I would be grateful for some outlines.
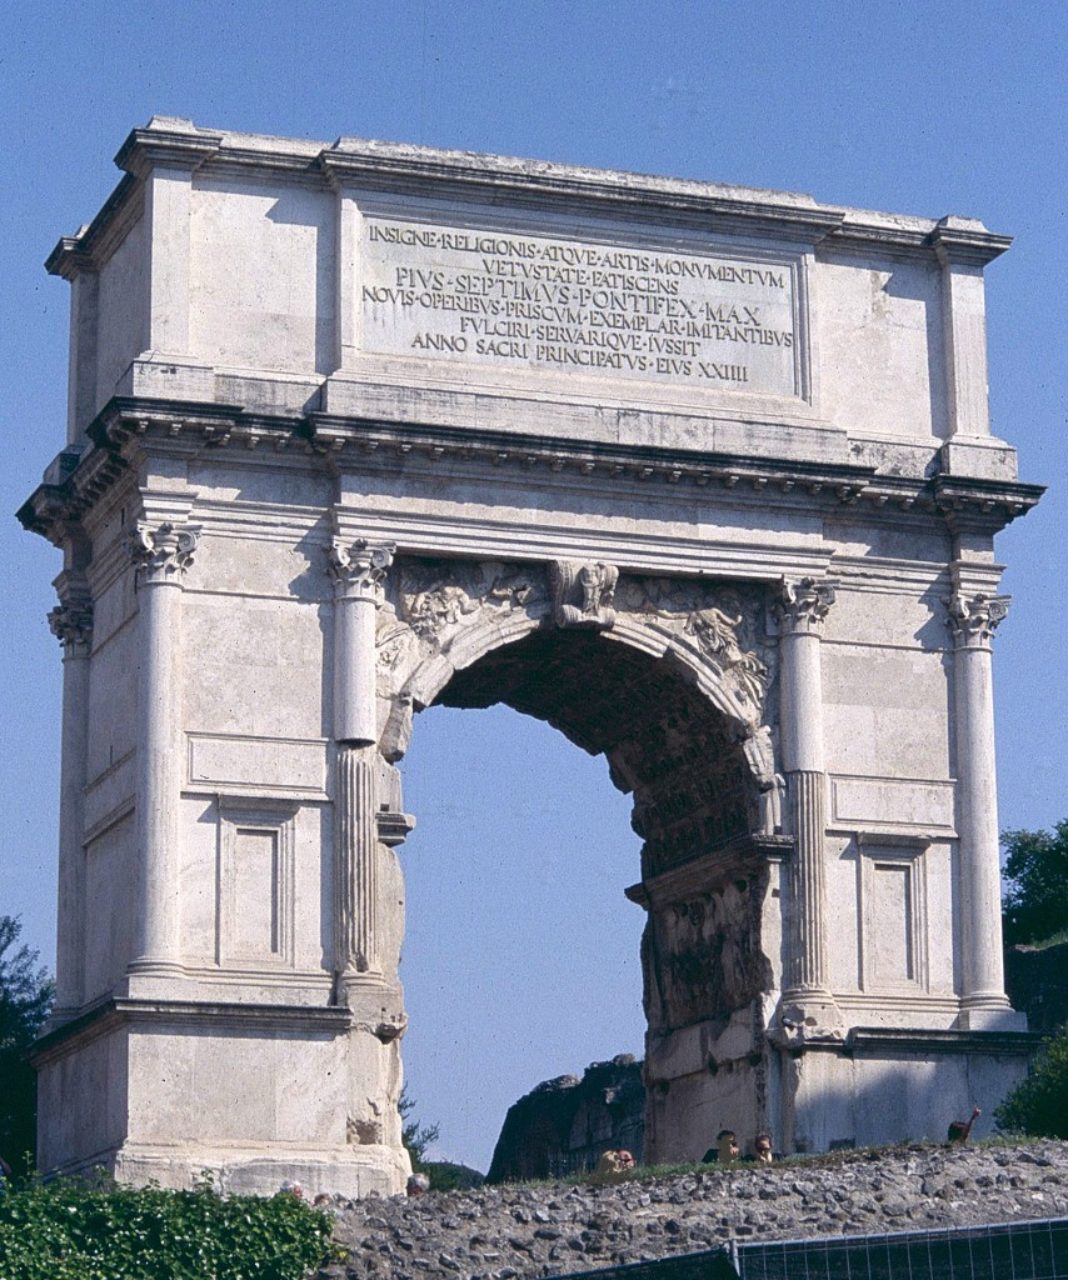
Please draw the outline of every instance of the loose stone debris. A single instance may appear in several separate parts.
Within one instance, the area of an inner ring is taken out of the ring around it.
[[[398,1197],[336,1202],[336,1237],[349,1251],[348,1259],[319,1271],[320,1280],[523,1280],[639,1262],[708,1249],[733,1237],[740,1241],[925,1229],[1068,1215],[1068,1142],[1042,1141],[1027,1145],[956,1148],[920,1145],[844,1153],[836,1158],[696,1172],[606,1186],[555,1183],[503,1185],[466,1192],[432,1193],[414,1200]]]

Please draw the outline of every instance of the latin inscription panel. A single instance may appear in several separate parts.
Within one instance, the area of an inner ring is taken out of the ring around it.
[[[359,297],[364,352],[574,374],[578,373],[783,396],[800,395],[794,266],[784,261],[684,253],[368,218],[362,240]]]

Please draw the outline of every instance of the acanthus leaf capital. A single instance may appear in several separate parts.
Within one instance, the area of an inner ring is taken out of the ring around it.
[[[178,525],[168,521],[154,527],[145,522],[139,522],[131,536],[131,554],[142,582],[153,583],[178,582],[193,562],[199,539],[199,527],[188,525]]]
[[[836,598],[836,583],[826,578],[804,577],[797,579],[788,579],[784,577],[781,581],[775,603],[775,613],[783,634],[814,634],[819,632]]]
[[[971,595],[959,590],[946,600],[948,615],[947,622],[957,647],[981,647],[989,644],[997,628],[1007,615],[1011,597],[980,592]]]
[[[326,550],[329,571],[334,580],[338,599],[370,600],[377,605],[382,602],[386,576],[393,563],[396,548],[394,543],[377,543],[361,538],[352,541],[336,536]]]

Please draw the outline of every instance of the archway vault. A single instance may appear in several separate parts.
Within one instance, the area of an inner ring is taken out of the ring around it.
[[[397,557],[379,616],[377,655],[383,755],[396,761],[408,746],[413,713],[432,703],[474,709],[502,703],[554,726],[581,749],[607,757],[613,784],[633,796],[632,826],[642,839],[641,880],[626,892],[648,912],[642,945],[643,1001],[646,1015],[647,1157],[678,1148],[678,1106],[665,1103],[672,1083],[685,1090],[695,1056],[702,1074],[721,1060],[750,1074],[759,1056],[766,998],[774,984],[762,928],[769,887],[767,848],[781,837],[781,778],[775,767],[773,707],[777,652],[768,635],[766,586],[758,583],[690,581],[624,574],[604,563],[555,562],[544,566]],[[746,1085],[746,1123],[760,1123],[765,1090],[759,1077]]]
[[[392,762],[406,751],[414,712],[436,701],[459,707],[484,707],[499,701],[551,724],[588,752],[607,755],[614,784],[635,796],[635,830],[646,840],[642,874],[650,876],[752,831],[772,835],[781,830],[781,781],[775,767],[773,708],[777,650],[768,635],[766,590],[761,584],[693,581],[625,575],[602,563],[554,562],[547,566],[399,558],[389,580],[388,607],[380,611],[376,644],[382,754]]]

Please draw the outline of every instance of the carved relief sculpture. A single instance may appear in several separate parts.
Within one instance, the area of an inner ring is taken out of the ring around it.
[[[403,566],[397,600],[397,614],[433,650],[444,650],[452,639],[452,632],[464,626],[484,609],[507,612],[515,608],[526,608],[545,595],[544,589],[526,569],[518,566],[487,563],[473,565],[465,562],[455,562],[437,566],[415,565],[409,562]]]
[[[608,630],[614,625],[616,614],[612,604],[620,571],[614,566],[600,562],[554,561],[548,566],[553,599],[554,618],[558,626]]]

